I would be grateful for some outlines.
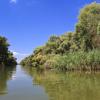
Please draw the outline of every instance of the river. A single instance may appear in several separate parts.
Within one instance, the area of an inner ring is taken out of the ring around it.
[[[18,65],[18,66],[11,68],[13,67],[0,68],[0,100],[100,100],[100,73],[90,73],[72,72],[66,73],[51,71],[38,71],[33,68],[29,67],[25,67]]]

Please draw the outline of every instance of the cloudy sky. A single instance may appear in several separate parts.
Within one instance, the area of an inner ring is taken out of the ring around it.
[[[75,25],[78,19],[77,17],[79,13],[79,10],[85,5],[90,3],[94,1],[100,2],[100,0],[0,0],[0,35],[7,37],[10,44],[11,44],[10,49],[10,50],[14,52],[14,54],[18,59],[18,61],[28,55],[31,54],[36,47],[44,44],[48,39],[51,34],[54,34],[59,35],[67,31],[73,31],[75,27]]]

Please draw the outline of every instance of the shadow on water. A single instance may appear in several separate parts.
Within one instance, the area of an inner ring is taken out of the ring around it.
[[[42,71],[37,71],[33,68],[27,67],[22,67],[23,70],[32,77],[33,77],[33,83],[35,83],[42,86],[45,90],[49,97],[49,100],[100,100],[100,73],[74,73],[76,72],[63,73],[51,71],[47,71],[41,72]]]
[[[0,95],[8,94],[7,93],[7,81],[11,79],[12,79],[12,77],[15,71],[16,71],[16,67],[15,66],[11,67],[10,66],[8,67],[9,66],[3,67],[5,66],[0,66]]]

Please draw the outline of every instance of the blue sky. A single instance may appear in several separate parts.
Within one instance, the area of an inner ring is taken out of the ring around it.
[[[11,45],[10,48],[10,50],[14,52],[14,54],[18,59],[19,60],[29,54],[31,54],[36,47],[44,44],[48,39],[50,35],[54,34],[59,35],[64,33],[65,32],[70,31],[74,31],[75,25],[77,23],[78,19],[79,10],[85,5],[95,1],[95,0],[0,0],[0,34],[1,36],[5,36],[7,38]],[[100,0],[96,0],[98,2],[100,2]]]

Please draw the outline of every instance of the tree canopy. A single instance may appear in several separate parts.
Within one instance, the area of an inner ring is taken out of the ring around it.
[[[1,36],[0,37],[0,65],[16,65],[17,64],[16,60],[17,59],[13,57],[13,53],[8,50],[9,45],[10,47],[9,43],[8,43],[6,38]]]

